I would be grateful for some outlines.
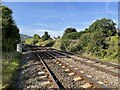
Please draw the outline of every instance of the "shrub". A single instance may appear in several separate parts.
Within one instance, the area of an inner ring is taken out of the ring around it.
[[[55,42],[53,41],[55,40],[48,40],[44,42],[44,46],[48,47],[52,47]]]
[[[75,39],[75,40],[80,38],[80,37],[82,33],[80,32],[74,32],[67,34],[62,37],[62,39]]]

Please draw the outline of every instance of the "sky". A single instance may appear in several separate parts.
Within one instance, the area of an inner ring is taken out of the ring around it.
[[[85,28],[88,28],[92,23],[98,19],[104,18],[108,18],[113,20],[116,24],[118,21],[118,3],[116,2],[4,2],[4,5],[9,7],[13,12],[13,18],[15,21],[19,29],[21,34],[26,34],[31,36],[35,34],[39,34],[41,36],[43,35],[45,31],[49,31],[48,32],[51,36],[52,37],[62,36],[64,32],[65,29],[69,27],[72,27],[77,29],[77,31],[85,30]]]

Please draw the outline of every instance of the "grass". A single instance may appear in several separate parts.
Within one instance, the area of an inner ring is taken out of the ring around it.
[[[21,54],[15,51],[13,52],[11,52],[7,53],[9,52],[4,52],[3,54],[2,69],[2,76],[3,74],[2,81],[2,88],[5,89],[10,88],[14,88],[14,83],[16,82],[14,82],[17,77],[18,73],[17,73],[19,66],[20,62]]]
[[[102,61],[115,63],[118,64],[120,64],[118,60],[119,59],[115,59],[103,58]]]
[[[52,47],[60,50],[61,44],[61,43],[60,39],[56,39],[54,45]]]
[[[89,55],[85,53],[83,53],[82,56],[85,56],[91,58],[95,58],[105,62],[109,62],[113,63],[120,64],[120,63],[119,63],[117,58],[115,59],[109,57],[103,58],[91,55]]]

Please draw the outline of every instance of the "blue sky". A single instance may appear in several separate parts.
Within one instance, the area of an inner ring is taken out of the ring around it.
[[[117,22],[118,18],[118,3],[116,2],[77,2],[59,2],[55,3],[51,2],[14,2],[6,2],[3,4],[9,7],[9,8],[13,10],[13,17],[16,23],[20,30],[20,33],[29,35],[31,36],[35,34],[39,34],[41,37],[45,31],[48,31],[52,37],[55,37],[59,35],[61,36],[66,28],[71,27],[76,28],[78,32],[79,31],[83,30],[88,27],[89,27],[89,25],[97,19],[104,18],[109,18],[113,20],[115,22]]]

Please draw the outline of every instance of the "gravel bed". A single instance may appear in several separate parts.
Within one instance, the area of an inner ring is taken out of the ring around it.
[[[113,76],[99,70],[97,70],[94,68],[88,66],[80,63],[80,62],[72,60],[74,59],[69,58],[64,58],[60,60],[63,60],[71,65],[75,66],[76,68],[80,68],[78,69],[84,71],[86,75],[89,75],[94,76],[92,78],[98,81],[102,81],[104,84],[106,86],[110,88],[117,88],[119,86],[119,82],[118,77]]]
[[[118,68],[114,68],[114,67],[103,64],[99,63],[95,63],[95,62],[91,60],[78,57],[75,57],[78,59],[82,61],[87,61],[85,62],[93,63],[98,66],[102,67],[106,69],[114,72],[119,73],[118,70]]]
[[[113,66],[109,66],[104,64],[98,63],[94,63],[96,62],[88,59],[86,59],[79,57],[71,55],[71,56],[76,58],[82,61],[84,61],[95,64],[96,65],[104,68],[108,70],[112,71],[116,73],[120,73],[119,71],[120,69],[112,67]],[[59,56],[63,55],[58,52],[56,51],[52,53],[56,54],[56,56],[58,56],[61,55]]]
[[[83,79],[83,81],[76,81],[75,83],[74,78],[75,77],[77,76],[72,75],[74,76],[71,76],[67,75],[71,72],[73,71],[66,72],[65,69],[65,68],[60,68],[62,67],[57,64],[56,64],[55,60],[56,61],[55,59],[52,60],[45,60],[45,61],[49,67],[54,73],[55,75],[62,84],[64,87],[65,88],[81,88],[81,84],[82,85],[86,83]],[[66,68],[66,69],[67,69],[68,68]]]
[[[35,89],[39,89],[41,88],[45,90],[50,90],[49,85],[47,86],[42,86],[41,83],[45,81],[48,81],[48,78],[40,79],[40,74],[39,76],[38,72],[44,71],[44,67],[41,64],[38,58],[34,52],[27,51],[26,53],[23,53],[23,57],[21,61],[21,66],[19,72],[19,76],[17,84],[18,84],[18,87],[23,89],[24,90],[29,90],[30,88]],[[61,56],[57,58],[59,58],[62,60],[63,60],[71,65],[76,66],[76,69],[78,66],[78,69],[83,71],[87,74],[85,75],[90,75],[94,77],[92,78],[98,81],[102,81],[104,84],[105,85],[110,88],[114,88],[118,87],[119,83],[118,78],[103,72],[95,69],[86,65],[82,64],[78,61],[74,61],[74,60],[70,58],[60,58],[61,57],[63,56],[61,54]],[[68,68],[63,69],[60,65],[56,64],[56,60],[49,57],[46,57],[44,53],[43,55],[43,59],[45,56],[45,58],[44,62],[45,61],[49,67],[53,72],[57,78],[62,84],[64,87],[65,88],[73,88],[71,89],[77,88],[81,88],[81,84],[82,85],[86,83],[83,79],[83,81],[78,81],[76,82],[72,79],[77,76],[71,76],[67,75],[72,72],[71,71],[67,72],[64,72],[66,71],[64,70]],[[41,54],[43,53],[38,53]]]
[[[65,56],[60,54],[59,54],[52,51],[47,52],[50,53],[57,57],[58,58]]]
[[[98,81],[102,81],[107,87],[113,88],[117,88],[118,87],[120,83],[119,84],[119,79],[116,75],[116,77],[108,74],[99,70],[93,68],[86,65],[82,64],[78,61],[76,61],[70,58],[68,59],[69,58],[64,58],[63,60],[68,62],[69,63],[71,64],[69,65],[73,65],[79,67],[79,69],[83,71],[84,69],[84,72],[88,75],[95,76],[93,78]],[[89,62],[90,63],[95,64],[99,66],[103,66],[102,67],[115,72],[118,73],[120,73],[117,71],[120,71],[116,68],[114,68],[110,66],[104,65],[99,64],[101,63],[94,63],[94,61],[81,58],[82,57],[79,57],[77,58],[83,61]],[[56,56],[59,55],[57,52]],[[54,51],[53,53],[55,54]]]
[[[50,90],[48,88],[52,85],[44,86],[40,84],[46,81],[48,81],[48,78],[44,78],[40,79],[41,75],[37,74],[40,72],[44,72],[44,68],[42,64],[40,62],[38,58],[34,52],[29,52],[29,51],[25,53],[24,53],[22,58],[21,61],[21,65],[19,73],[19,76],[17,84],[18,84],[18,88],[20,88],[24,90],[29,90],[30,88],[35,89],[43,89],[47,90],[46,89]],[[43,74],[42,76],[44,76]]]

